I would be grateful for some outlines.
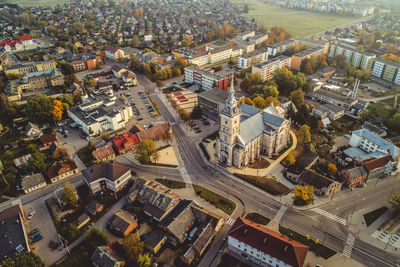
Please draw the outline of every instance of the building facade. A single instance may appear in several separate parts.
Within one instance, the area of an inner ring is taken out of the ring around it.
[[[291,68],[291,57],[283,56],[279,56],[277,57],[269,60],[263,63],[258,64],[252,67],[252,74],[260,74],[262,80],[264,81],[272,79],[272,75],[275,70],[279,68],[283,68],[288,67],[286,68]]]
[[[304,59],[309,59],[313,57],[317,57],[317,58],[323,54],[324,53],[324,49],[319,47],[315,47],[300,52],[296,54],[291,57],[291,68],[295,70],[300,71],[300,68],[302,63]]]
[[[332,44],[329,51],[329,56],[332,57],[341,55],[345,57],[345,59],[346,63],[350,63],[353,66],[357,68],[366,69],[371,69],[373,64],[373,61],[376,56],[374,54],[358,50],[348,46],[337,44]]]
[[[234,166],[242,169],[259,158],[261,154],[271,157],[287,146],[290,138],[290,123],[272,106],[262,110],[243,104],[238,108],[232,83],[224,108],[220,116],[221,121],[219,133],[219,137],[216,142],[215,151],[218,163],[227,166]]]
[[[228,90],[229,83],[231,79],[235,77],[235,72],[226,71],[222,71],[219,73],[213,73],[215,72],[205,70],[195,66],[189,66],[185,68],[184,74],[185,78],[185,82],[192,83],[200,85],[203,90],[208,90],[214,87],[217,87],[222,90]]]
[[[250,54],[246,54],[242,56],[238,57],[237,62],[237,66],[241,69],[246,69],[254,65],[256,65],[264,62],[268,60],[268,53],[265,49],[264,51],[260,51],[254,52]]]

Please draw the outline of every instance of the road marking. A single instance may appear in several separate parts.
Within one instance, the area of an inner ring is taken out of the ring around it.
[[[346,243],[343,250],[343,255],[349,258],[350,258],[356,237],[351,233],[349,233],[347,238]]]
[[[273,220],[274,221],[278,223],[280,223],[281,220],[288,207],[284,205],[282,205],[275,216]]]
[[[185,167],[183,167],[179,169],[180,172],[183,179],[186,184],[192,184],[192,182],[189,175],[188,175],[187,171]]]
[[[313,208],[311,210],[322,215],[343,225],[346,225],[346,219],[339,217],[338,216],[331,213],[323,210],[319,208]]]
[[[235,221],[233,218],[229,217],[227,221],[226,222],[227,225],[233,225]]]

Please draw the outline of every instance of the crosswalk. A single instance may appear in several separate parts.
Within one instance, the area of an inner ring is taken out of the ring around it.
[[[343,255],[349,258],[351,258],[350,257],[352,253],[353,248],[356,237],[351,233],[349,233],[347,238],[346,243],[343,250]]]
[[[192,182],[189,175],[188,175],[187,171],[185,167],[183,167],[179,169],[181,175],[183,179],[186,184],[192,184]]]
[[[235,221],[233,218],[229,217],[226,222],[227,225],[233,225]]]
[[[282,205],[279,210],[275,216],[273,220],[274,221],[278,223],[280,223],[280,222],[288,207],[284,205]]]
[[[311,210],[322,215],[343,225],[346,225],[346,219],[340,217],[329,212],[323,210],[319,208],[313,208]]]

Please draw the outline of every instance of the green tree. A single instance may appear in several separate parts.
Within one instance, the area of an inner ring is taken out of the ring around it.
[[[122,239],[122,245],[125,251],[125,253],[128,258],[133,261],[139,257],[143,252],[144,245],[137,234],[135,232],[134,234],[130,234]]]
[[[152,140],[145,140],[139,144],[136,149],[136,151],[135,158],[141,162],[142,163],[149,163],[153,154],[157,153],[156,143]]]
[[[266,98],[270,96],[275,97],[277,97],[279,94],[279,92],[276,86],[271,85],[267,85],[263,87],[263,92],[264,98]]]
[[[43,125],[41,124],[43,124],[52,122],[53,116],[51,112],[54,104],[51,98],[46,95],[40,94],[29,98],[25,107],[25,110],[29,121]]]
[[[301,107],[304,103],[304,93],[302,89],[300,88],[298,88],[298,89],[294,91],[290,94],[289,99],[294,103],[297,108]]]
[[[46,168],[46,164],[45,162],[46,158],[45,154],[38,151],[38,152],[33,153],[31,157],[28,162],[28,165],[31,170],[35,172],[41,172],[45,170]]]
[[[142,255],[139,255],[137,262],[137,263],[139,266],[140,267],[150,267],[151,265],[151,261],[150,257],[146,254]]]
[[[74,207],[78,204],[78,199],[75,190],[74,190],[69,182],[66,182],[64,186],[64,187],[63,191],[65,200],[69,205],[69,206]]]
[[[90,228],[86,233],[86,235],[92,248],[99,246],[107,245],[108,241],[108,239],[105,233],[99,229],[94,227],[92,228]]]
[[[305,143],[309,143],[311,141],[311,137],[310,128],[308,125],[304,124],[299,129],[297,133],[297,138],[298,138],[300,142]]]
[[[37,255],[32,252],[22,252],[17,254],[13,257],[7,259],[2,262],[1,261],[1,266],[10,267],[44,267],[45,265],[41,258]]]
[[[26,151],[32,154],[33,153],[38,152],[39,150],[36,144],[30,144],[26,147]]]

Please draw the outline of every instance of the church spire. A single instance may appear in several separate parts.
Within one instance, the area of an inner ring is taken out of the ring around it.
[[[228,92],[228,96],[225,102],[225,106],[222,112],[222,114],[232,117],[238,113],[239,113],[239,111],[237,107],[237,101],[235,97],[234,84],[234,80],[232,76],[232,79],[229,91]]]

